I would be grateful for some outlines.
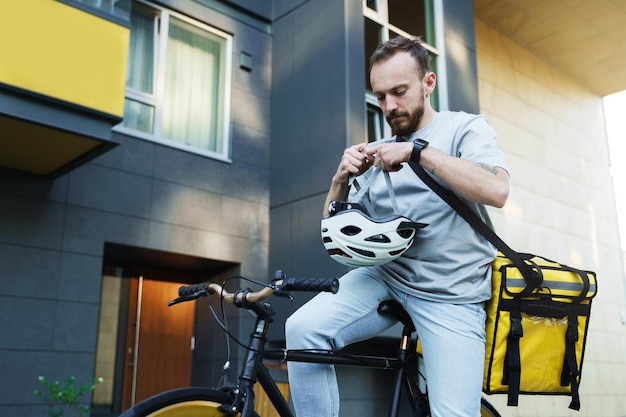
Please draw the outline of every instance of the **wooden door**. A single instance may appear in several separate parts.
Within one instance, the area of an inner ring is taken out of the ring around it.
[[[177,296],[177,289],[182,284],[150,279],[146,276],[131,280],[126,343],[126,364],[124,374],[122,401],[122,410],[128,409],[131,405],[160,392],[170,389],[189,386],[191,381],[194,320],[194,303],[190,302],[168,307],[167,303]]]
[[[280,416],[269,399],[267,395],[259,383],[254,385],[255,403],[255,410],[260,417],[280,417]],[[287,401],[289,397],[289,384],[286,382],[277,382],[277,387],[282,394]]]

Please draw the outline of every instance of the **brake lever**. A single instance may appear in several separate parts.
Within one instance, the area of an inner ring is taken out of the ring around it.
[[[169,307],[182,302],[187,301],[186,296],[185,298],[181,297],[177,297],[177,298],[168,302],[167,306]]]
[[[292,292],[288,291],[284,291],[275,289],[272,294],[275,296],[283,298],[287,298],[290,300],[288,301],[293,301],[294,298]]]
[[[203,296],[207,296],[208,294],[206,289],[202,289],[202,290],[196,292],[190,295],[177,297],[176,299],[172,300],[168,303],[168,306],[172,306],[179,303],[188,301],[192,301],[197,299]]]
[[[292,292],[288,291],[282,290],[278,284],[277,286],[277,282],[281,282],[286,279],[286,275],[283,270],[275,270],[274,277],[270,285],[273,290],[273,295],[283,298],[287,298],[292,302],[294,298]]]

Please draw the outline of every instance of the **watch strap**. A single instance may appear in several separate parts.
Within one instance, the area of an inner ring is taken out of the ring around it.
[[[419,163],[420,155],[421,152],[423,148],[427,147],[429,143],[426,141],[422,139],[417,139],[413,141],[413,149],[411,153],[410,160],[412,162]]]

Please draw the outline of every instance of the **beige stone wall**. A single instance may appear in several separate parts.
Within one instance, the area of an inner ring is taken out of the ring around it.
[[[525,396],[521,398],[519,407],[507,407],[504,395],[489,396],[505,416],[559,416],[620,417],[626,415],[626,329],[621,316],[625,308],[624,268],[619,243],[615,205],[609,168],[608,149],[602,99],[540,60],[529,51],[513,43],[477,19],[476,28],[480,105],[481,110],[498,133],[500,146],[506,154],[512,176],[512,190],[510,199],[504,209],[491,211],[500,236],[517,250],[537,253],[568,264],[597,272],[599,281],[599,293],[594,301],[581,386],[581,412],[568,411],[569,397]]]
[[[122,281],[119,277],[104,275],[102,279],[102,288],[100,308],[100,316],[98,329],[97,350],[94,376],[103,378],[103,382],[94,391],[92,395],[92,403],[97,405],[110,406],[113,402],[115,376],[116,344],[118,337],[118,333],[121,287]]]

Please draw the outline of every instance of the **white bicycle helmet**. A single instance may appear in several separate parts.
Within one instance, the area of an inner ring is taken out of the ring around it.
[[[358,203],[339,202],[332,201],[329,208],[329,214],[321,220],[321,232],[323,243],[331,258],[338,262],[351,267],[381,265],[399,257],[412,245],[417,230],[427,226],[427,224],[414,222],[406,217],[396,214],[379,218],[368,214],[365,208]],[[373,179],[369,179],[357,195],[361,196]],[[390,191],[393,206],[396,208],[394,192]]]

